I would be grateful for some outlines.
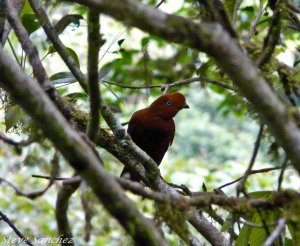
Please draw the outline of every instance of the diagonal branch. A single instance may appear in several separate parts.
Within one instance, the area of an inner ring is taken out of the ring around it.
[[[271,234],[267,239],[263,245],[264,246],[272,246],[276,239],[278,238],[285,227],[286,225],[286,218],[282,218],[278,220],[278,224],[274,231]]]

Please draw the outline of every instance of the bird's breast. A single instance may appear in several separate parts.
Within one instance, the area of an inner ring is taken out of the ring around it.
[[[129,125],[128,132],[134,142],[152,158],[159,165],[163,157],[169,146],[172,142],[174,135],[175,129],[175,125],[173,120],[168,121],[159,119],[153,119],[143,122],[131,121]]]

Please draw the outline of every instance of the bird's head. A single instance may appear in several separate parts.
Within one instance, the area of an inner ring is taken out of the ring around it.
[[[174,117],[181,109],[185,108],[189,108],[189,107],[186,102],[185,98],[181,93],[175,92],[176,93],[162,95],[158,98],[150,105],[149,110],[151,113],[155,115],[164,119],[169,119]]]

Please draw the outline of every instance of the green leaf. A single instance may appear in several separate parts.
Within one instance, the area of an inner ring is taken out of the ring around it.
[[[233,221],[231,220],[226,220],[221,229],[221,232],[225,232],[229,230],[231,227],[233,223]]]
[[[71,72],[61,72],[54,74],[49,78],[51,81],[65,78],[69,78],[74,77]]]
[[[80,25],[80,20],[84,18],[80,15],[76,14],[69,14],[64,16],[56,23],[55,27],[54,27],[58,34],[61,34],[66,28],[68,26],[71,24],[73,24],[77,27],[81,26]]]
[[[79,68],[80,68],[80,65],[78,57],[76,53],[72,48],[66,47],[69,53],[72,57],[74,60],[74,61]]]
[[[24,6],[22,10],[21,16],[25,14],[31,13],[35,13],[34,12],[31,7],[28,1],[29,0],[26,0]]]
[[[284,246],[294,246],[295,244],[294,245],[293,240],[289,239],[285,239],[284,244]]]
[[[120,48],[123,43],[125,39],[120,39],[120,41],[119,39],[117,43]]]
[[[56,52],[56,48],[55,50],[54,46],[50,46],[48,49],[48,53],[50,54],[54,54]]]
[[[254,11],[254,7],[252,6],[247,6],[243,8],[242,7],[241,11],[249,12],[253,13]]]
[[[77,81],[71,72],[61,72],[57,73],[53,75],[49,78],[50,80],[54,84],[63,84],[67,83],[68,84],[73,83]]]
[[[67,94],[66,96],[67,96],[73,99],[83,99],[87,98],[87,94],[85,93],[78,92],[74,92],[74,93]]]
[[[297,224],[289,223],[288,224],[288,229],[292,237],[292,239],[294,242],[298,242],[300,238],[300,233],[297,227]]]
[[[239,235],[236,241],[236,246],[248,246],[248,242],[251,234],[252,228],[248,226],[246,226],[244,225],[241,230]]]
[[[27,14],[23,14],[22,19],[22,23],[25,28],[27,31],[29,35],[39,29],[41,25],[40,24],[35,15],[36,14],[29,13]]]
[[[252,198],[267,198],[270,194],[271,196],[272,191],[256,191],[258,192],[253,192],[249,193],[249,196]]]
[[[146,44],[147,46],[150,40],[150,37],[145,37],[141,40],[141,44],[142,48],[146,46]]]
[[[78,57],[76,53],[72,48],[66,47],[67,50],[69,54],[70,54],[74,61],[77,66],[80,67],[80,65]],[[54,54],[56,52],[56,48],[55,50],[54,46],[50,46],[48,49],[48,53],[50,54]]]
[[[244,225],[241,230],[237,240],[237,246],[244,246],[248,245],[248,243],[252,246],[262,246],[267,237],[268,236],[264,227],[252,227],[245,225]],[[267,225],[269,225],[273,224],[275,220],[278,216],[278,213],[275,211],[270,212],[264,211],[263,210],[262,215]],[[254,213],[252,219],[249,221],[251,222],[258,225],[262,225],[262,221],[261,216],[259,213]],[[256,198],[265,196],[264,192],[254,192],[259,194],[254,194],[256,195],[260,195]],[[268,227],[270,231],[274,230],[274,227],[268,226]]]

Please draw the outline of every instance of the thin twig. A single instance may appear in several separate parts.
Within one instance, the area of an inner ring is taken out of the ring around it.
[[[179,81],[168,84],[154,85],[135,86],[129,85],[125,85],[112,82],[104,80],[101,80],[102,83],[104,83],[120,87],[126,89],[143,89],[160,88],[163,92],[167,87],[167,89],[181,86],[189,84],[196,82],[200,82],[201,84],[201,81],[222,87],[229,90],[234,91],[236,90],[231,86],[224,82],[222,82],[211,79],[204,77],[194,77],[196,78],[192,78]]]
[[[251,158],[250,162],[246,171],[240,182],[237,187],[237,197],[242,191],[246,197],[247,195],[245,189],[245,183],[247,179],[250,174],[256,159],[256,158],[260,144],[263,133],[264,128],[264,124],[261,124],[257,138],[255,144],[253,152]]]
[[[16,195],[25,197],[30,199],[34,199],[43,195],[52,185],[49,181],[49,185],[48,183],[47,187],[40,191],[38,191],[27,193],[23,192],[12,183],[9,181],[3,178],[0,178],[0,183],[2,182],[6,184],[10,187],[15,191]]]
[[[18,196],[22,196],[33,200],[34,199],[41,196],[46,193],[53,184],[55,180],[55,178],[58,174],[59,168],[59,160],[58,155],[59,154],[55,153],[51,162],[52,166],[51,175],[46,177],[49,179],[49,183],[48,184],[43,190],[39,191],[32,192],[28,193],[23,192],[19,189],[11,182],[3,178],[0,178],[0,183],[2,182],[6,184],[13,189]]]
[[[22,240],[22,243],[24,243],[30,246],[34,246],[33,245],[29,240],[29,239],[24,236],[16,227],[8,218],[5,214],[0,211],[0,220],[2,220],[8,224],[14,231],[18,237]]]
[[[259,2],[259,8],[255,19],[252,23],[251,26],[251,28],[247,37],[246,40],[247,44],[249,42],[252,36],[255,31],[256,25],[257,25],[262,14],[265,8],[263,8],[263,1],[261,0]]]
[[[272,168],[268,168],[253,170],[250,171],[249,175],[251,175],[259,173],[263,173],[267,172],[281,169],[281,167],[274,167]],[[241,180],[244,176],[241,177],[235,180],[230,182],[218,187],[218,188],[215,189],[221,189],[231,185]]]
[[[263,246],[272,246],[276,239],[278,238],[285,227],[286,225],[286,218],[282,218],[278,220],[278,222],[277,226],[274,231],[273,231],[264,243]]]
[[[32,175],[32,177],[37,178],[47,179],[51,179],[51,176],[41,175]],[[60,181],[69,180],[73,178],[65,178],[59,177],[55,177],[54,180]]]
[[[166,0],[161,0],[155,7],[155,8],[159,8],[164,2]]]
[[[4,134],[0,133],[0,140],[1,140],[6,143],[13,146],[18,147],[23,147],[27,146],[35,142],[34,138],[29,137],[28,139],[19,141],[19,142],[13,140],[5,136]]]
[[[17,56],[16,51],[15,53],[15,49],[12,44],[10,40],[10,38],[7,39],[12,52],[15,58],[15,59],[21,68],[21,64],[18,57]]]
[[[268,32],[266,37],[264,41],[264,44],[262,52],[260,56],[257,60],[256,62],[258,67],[260,68],[270,60],[275,49],[275,48],[278,44],[280,36],[281,26],[280,20],[281,18],[281,10],[280,8],[276,8],[275,12],[274,10],[273,16],[270,23]]]
[[[281,189],[281,187],[283,179],[284,173],[286,169],[288,162],[288,160],[286,156],[281,167],[281,171],[278,179],[278,189],[276,190],[280,191]]]

